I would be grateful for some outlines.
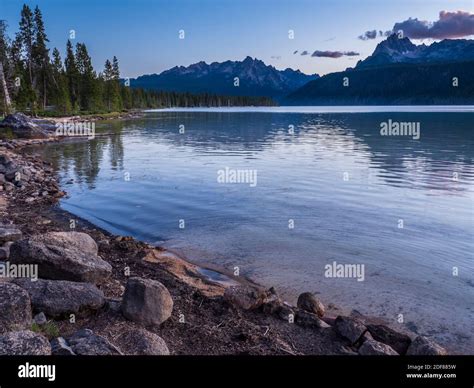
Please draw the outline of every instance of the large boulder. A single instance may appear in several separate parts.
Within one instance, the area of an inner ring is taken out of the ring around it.
[[[28,293],[17,285],[6,282],[0,282],[0,333],[17,330],[25,329],[30,327],[32,323],[32,319],[31,302]]]
[[[442,347],[430,339],[426,337],[422,336],[418,336],[409,346],[406,355],[424,355],[422,356],[430,355],[435,355],[437,356],[442,355],[446,355],[447,351]]]
[[[368,324],[367,328],[370,333],[375,340],[386,344],[392,347],[396,351],[400,354],[405,354],[411,342],[410,336],[396,331],[384,325],[380,324]]]
[[[33,282],[29,279],[23,278],[14,280],[14,283],[27,291],[30,297],[33,308],[35,312],[43,312],[50,317],[57,318],[73,313],[79,316],[83,316],[92,311],[98,310],[104,305],[105,301],[103,292],[94,285],[89,283],[82,283],[67,281],[49,280],[39,279]]]
[[[6,116],[4,120],[0,122],[0,129],[11,129],[13,133],[16,137],[23,138],[46,138],[52,135],[52,131],[54,130],[54,125],[50,123],[45,123],[42,121],[36,120],[21,113],[14,113]]]
[[[297,302],[297,307],[308,312],[318,315],[320,318],[324,316],[325,312],[325,308],[322,302],[311,293],[310,292],[306,292],[299,295]]]
[[[169,355],[170,353],[165,341],[159,336],[144,329],[138,328],[140,329],[129,329],[122,333],[117,339],[118,345],[125,355]]]
[[[0,355],[7,355],[11,356],[18,355],[51,355],[51,347],[49,341],[44,336],[29,330],[24,330],[22,331],[13,331],[0,336]]]
[[[84,282],[97,283],[110,276],[112,270],[111,265],[106,262],[99,257],[97,245],[93,239],[87,234],[78,232],[51,232],[18,241],[17,241],[10,247],[10,262],[20,264],[20,263],[37,264],[39,269],[39,277],[49,279],[66,280]]]
[[[338,316],[335,321],[334,327],[337,333],[348,340],[353,345],[358,342],[361,337],[367,330],[366,326],[359,320],[357,318],[344,316]]]
[[[372,339],[368,339],[362,344],[358,351],[360,355],[399,355],[393,348],[386,344],[377,341]]]
[[[81,329],[76,332],[71,336],[67,340],[68,345],[76,355],[121,355],[122,353],[118,348],[111,343],[105,338],[94,333],[88,329]]]
[[[159,325],[168,319],[171,315],[173,308],[173,301],[167,288],[159,282],[154,280],[135,277],[128,280],[122,302],[122,313],[126,318],[145,326],[152,325]]]

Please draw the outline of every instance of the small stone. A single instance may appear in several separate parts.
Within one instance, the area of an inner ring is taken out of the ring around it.
[[[66,340],[62,337],[57,337],[50,341],[50,343],[52,351],[52,355],[75,355],[74,351],[72,349],[68,344]]]
[[[406,355],[435,355],[437,356],[442,355],[447,355],[447,351],[442,347],[430,339],[426,337],[422,336],[418,336],[409,346]]]
[[[117,341],[122,351],[127,355],[169,355],[170,353],[165,341],[159,336],[144,329],[138,328],[140,329],[133,329],[127,330],[121,334]]]
[[[80,355],[121,355],[122,353],[117,347],[112,344],[105,338],[101,336],[97,335],[88,329],[81,329],[73,334],[67,341],[70,347],[75,354]]]
[[[301,308],[301,309],[317,315],[320,317],[324,317],[325,310],[324,306],[321,301],[317,298],[311,293],[306,292],[299,295],[297,302],[297,307]]]
[[[343,337],[349,340],[351,344],[355,344],[361,337],[367,329],[361,321],[356,318],[343,316],[338,316],[335,321],[335,325],[334,327],[337,333]]]
[[[128,280],[123,298],[122,307],[122,313],[126,318],[146,326],[151,325],[159,325],[168,319],[171,315],[173,308],[173,301],[167,288],[162,284],[155,280],[133,277]]]
[[[224,295],[224,300],[237,307],[247,310],[257,309],[266,301],[267,295],[264,291],[248,286],[234,286],[226,288]]]
[[[22,235],[22,232],[18,229],[17,229],[12,226],[10,227],[0,227],[0,244],[3,244],[10,241],[15,241],[21,239]]]
[[[358,351],[360,355],[398,355],[398,353],[392,348],[390,346],[374,340],[372,339],[368,339],[362,344]]]
[[[368,324],[367,328],[375,340],[386,344],[392,347],[396,351],[400,354],[405,354],[411,342],[410,337],[402,333],[400,333],[384,325]]]
[[[312,313],[304,310],[299,310],[296,315],[296,323],[301,326],[306,327],[311,327],[321,329],[329,328],[330,326],[325,322],[318,317],[318,315]]]
[[[35,323],[41,326],[47,323],[47,319],[44,313],[43,312],[39,312],[41,313],[36,314],[33,319]]]

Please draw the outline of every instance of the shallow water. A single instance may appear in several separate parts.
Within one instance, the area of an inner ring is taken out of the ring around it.
[[[454,351],[474,354],[473,322],[474,316],[474,112],[428,112],[318,113],[304,109],[267,108],[263,110],[226,111],[189,110],[150,112],[143,119],[98,125],[98,132],[107,132],[93,140],[49,145],[42,150],[59,170],[68,197],[61,202],[63,208],[115,233],[126,234],[176,250],[198,263],[211,263],[248,276],[267,285],[273,285],[291,301],[302,291],[318,292],[323,301],[365,313],[384,316],[395,324],[403,313],[404,324],[421,334],[430,335]],[[380,123],[389,120],[420,123],[420,140],[405,136],[380,136]],[[364,280],[326,277],[324,265],[334,263],[364,265]],[[257,171],[257,183],[218,183],[218,171],[226,168]],[[453,276],[453,266],[458,268],[458,276]]]

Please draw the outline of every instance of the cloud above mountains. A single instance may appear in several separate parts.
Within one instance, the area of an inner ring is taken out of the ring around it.
[[[357,52],[353,51],[325,51],[315,50],[311,55],[311,57],[317,57],[332,58],[336,59],[345,56],[356,56],[361,55]],[[299,55],[306,56],[310,54],[307,50],[303,50]],[[292,54],[296,54],[299,52],[297,51],[296,51]]]
[[[415,39],[421,39],[430,38],[435,39],[458,38],[474,35],[474,14],[464,11],[448,12],[450,11],[441,11],[439,14],[439,20],[432,23],[411,18],[405,21],[395,24],[392,31],[403,31],[404,36]]]
[[[311,56],[314,57],[335,58],[339,58],[345,56],[356,56],[360,55],[360,54],[354,51],[343,51],[345,52],[339,51],[323,51],[315,50]]]
[[[367,31],[357,38],[365,41],[388,36],[395,32],[402,31],[404,36],[413,39],[439,39],[460,38],[474,35],[474,14],[466,11],[456,11],[452,12],[442,10],[439,14],[439,20],[432,22],[426,21],[415,18],[410,18],[404,21],[395,23],[392,29],[388,31],[374,30]]]

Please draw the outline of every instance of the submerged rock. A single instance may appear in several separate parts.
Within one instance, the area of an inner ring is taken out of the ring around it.
[[[418,336],[409,346],[406,355],[446,355],[447,351],[442,347],[430,339],[426,337],[422,336]]]
[[[112,270],[111,265],[103,260],[97,255],[98,249],[94,240],[88,234],[77,232],[51,232],[14,242],[10,249],[10,262],[18,264],[38,264],[39,276],[42,278],[97,283],[110,276]]]
[[[92,332],[92,330],[86,329],[81,329],[75,333],[67,339],[69,346],[75,354],[80,355],[121,355],[122,353],[119,349],[107,340],[107,339]]]
[[[133,321],[141,324],[145,326],[152,325],[159,325],[168,319],[171,315],[173,308],[173,301],[167,288],[159,282],[154,280],[135,277],[128,280],[122,302],[122,312],[125,317]]]
[[[22,330],[30,327],[32,323],[31,303],[30,298],[27,292],[18,286],[14,284],[4,282],[0,282],[0,333],[16,330]]]
[[[306,292],[299,295],[297,302],[297,306],[301,309],[317,315],[320,317],[323,317],[325,313],[325,308],[322,302],[311,293],[310,292]]]
[[[17,279],[13,282],[18,285],[28,292],[34,311],[43,312],[47,315],[56,318],[72,313],[79,316],[83,316],[92,311],[100,309],[105,304],[104,293],[92,284],[67,281],[49,280],[40,279],[33,281],[26,279]]]
[[[13,331],[0,336],[0,355],[7,355],[11,356],[18,355],[51,355],[51,347],[49,342],[44,336],[29,330],[24,330],[22,331]]]

